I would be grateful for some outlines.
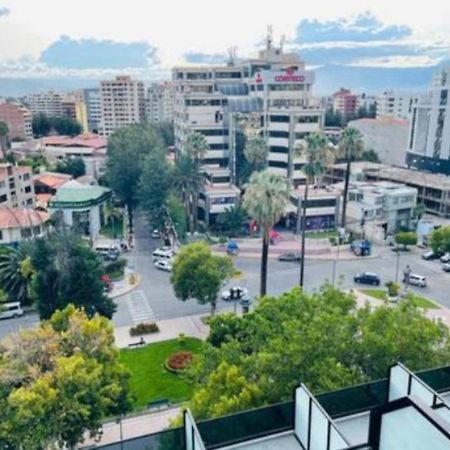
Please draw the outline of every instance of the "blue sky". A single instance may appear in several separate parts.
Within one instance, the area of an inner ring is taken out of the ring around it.
[[[240,57],[251,56],[256,51],[264,36],[267,24],[273,24],[277,40],[281,34],[286,35],[286,47],[299,53],[309,65],[323,72],[330,66],[351,71],[369,68],[384,71],[418,70],[421,74],[450,60],[450,2],[435,0],[419,3],[403,0],[390,1],[346,0],[335,2],[320,0],[310,3],[287,0],[273,6],[266,2],[228,0],[227,5],[219,9],[207,0],[167,0],[156,7],[150,2],[129,0],[125,3],[105,0],[80,0],[73,2],[46,0],[0,0],[0,95],[2,79],[96,79],[126,72],[146,80],[168,77],[172,65],[188,63],[219,63],[225,60],[227,48],[236,46]]]

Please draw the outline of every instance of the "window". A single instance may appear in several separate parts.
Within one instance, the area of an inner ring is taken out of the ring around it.
[[[289,138],[289,132],[285,131],[275,131],[271,130],[270,132],[269,130],[269,137],[280,138]]]
[[[336,204],[336,199],[332,198],[325,198],[323,199],[309,199],[307,202],[307,208],[330,207],[334,207]]]
[[[268,87],[270,91],[301,91],[305,90],[305,88],[304,84],[303,84],[284,83],[286,84],[269,84]]]
[[[210,150],[228,150],[229,147],[227,143],[224,143],[220,144],[209,144]]]
[[[211,200],[210,201],[212,205],[223,204],[234,204],[236,200],[236,197],[217,197],[215,198],[211,198]]]
[[[210,129],[208,130],[195,130],[198,132],[204,135],[205,136],[227,136],[228,134],[228,130],[226,129]]]
[[[270,152],[275,153],[281,153],[288,154],[289,152],[289,151],[288,147],[280,146],[270,146]]]
[[[3,195],[1,195],[0,198],[0,203],[6,202],[7,200],[7,195],[5,194]]]
[[[27,186],[26,188],[25,186],[25,193],[30,193],[31,191],[31,186]]]
[[[300,123],[318,123],[319,121],[319,116],[301,116],[297,118],[297,122]]]
[[[21,237],[24,238],[28,238],[32,236],[32,232],[31,228],[25,228],[21,229]]]
[[[30,175],[31,174],[27,173],[23,175],[23,179],[24,181],[28,181],[30,179]]]
[[[291,118],[287,115],[272,115],[270,116],[270,120],[271,122],[282,123],[289,123],[290,119]]]
[[[3,240],[3,233],[1,229],[0,232],[0,240]]]
[[[288,169],[288,163],[281,161],[273,161],[269,160],[269,167],[280,168]]]

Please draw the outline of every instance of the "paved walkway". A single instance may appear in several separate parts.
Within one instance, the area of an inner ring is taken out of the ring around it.
[[[128,268],[125,268],[125,275],[123,279],[113,282],[113,288],[110,294],[110,298],[116,298],[124,295],[130,292],[140,285],[140,275],[136,272]]]
[[[208,335],[209,331],[209,327],[202,322],[201,319],[202,315],[194,315],[185,317],[163,320],[157,322],[160,331],[156,333],[150,334],[143,336],[147,344],[148,343],[158,342],[176,338],[182,333],[186,336],[195,337],[204,340]],[[130,327],[119,327],[114,330],[116,346],[120,348],[124,348],[128,347],[128,344],[139,341],[139,337],[131,337],[129,333]]]
[[[122,420],[122,434],[123,440],[134,438],[159,432],[164,429],[170,427],[170,421],[180,413],[181,407],[174,407],[169,409],[153,412],[146,412],[136,416],[127,417]],[[101,439],[97,441],[87,438],[84,443],[79,445],[79,449],[88,448],[94,448],[97,446],[110,444],[120,442],[120,424],[115,421],[103,423],[103,433]]]

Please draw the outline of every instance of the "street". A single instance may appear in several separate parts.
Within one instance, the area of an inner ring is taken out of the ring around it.
[[[168,319],[210,312],[210,305],[199,305],[194,299],[184,302],[176,299],[169,281],[170,274],[156,269],[153,265],[151,252],[161,244],[159,240],[152,239],[144,215],[137,215],[135,219],[135,250],[125,255],[129,261],[129,267],[138,271],[141,277],[141,283],[134,291],[116,299],[118,308],[113,318],[114,325],[118,327],[131,326],[141,322]],[[335,284],[343,288],[364,287],[353,283],[353,275],[358,272],[369,271],[378,274],[381,278],[382,284],[395,278],[397,262],[397,254],[389,247],[377,249],[379,257],[363,259],[343,260],[335,262],[331,260],[307,260],[305,268],[305,290],[310,291],[319,289],[326,280],[332,282],[334,264],[335,266]],[[439,261],[426,261],[419,258],[422,251],[417,250],[400,254],[398,278],[401,282],[403,269],[408,264],[412,267],[412,272],[426,276],[428,284],[427,288],[409,287],[413,290],[450,308],[450,274],[443,272]],[[277,295],[287,291],[298,284],[299,276],[299,264],[282,262],[270,258],[268,280],[268,294]],[[237,257],[233,259],[238,270],[242,272],[240,279],[230,281],[224,288],[234,285],[240,285],[247,288],[251,297],[257,296],[259,291],[259,279],[260,259]],[[0,321],[0,338],[21,328],[27,328],[39,322],[36,313],[29,313],[20,318]],[[233,310],[235,305],[218,299],[218,311]]]

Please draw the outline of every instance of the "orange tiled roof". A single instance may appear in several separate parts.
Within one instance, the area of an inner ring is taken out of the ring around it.
[[[53,136],[43,137],[42,142],[46,145],[55,146],[78,147],[89,147],[93,148],[97,150],[106,147],[107,143],[106,138],[97,135],[92,133],[84,133],[72,138],[73,137],[61,136]]]
[[[29,209],[24,209],[8,208],[2,207],[0,210],[0,229],[7,229],[14,228],[35,226],[43,223],[49,220],[50,216],[46,213]]]
[[[53,173],[47,172],[42,174],[35,177],[33,182],[38,182],[51,188],[57,189],[67,182],[71,180],[73,177],[67,174]]]

